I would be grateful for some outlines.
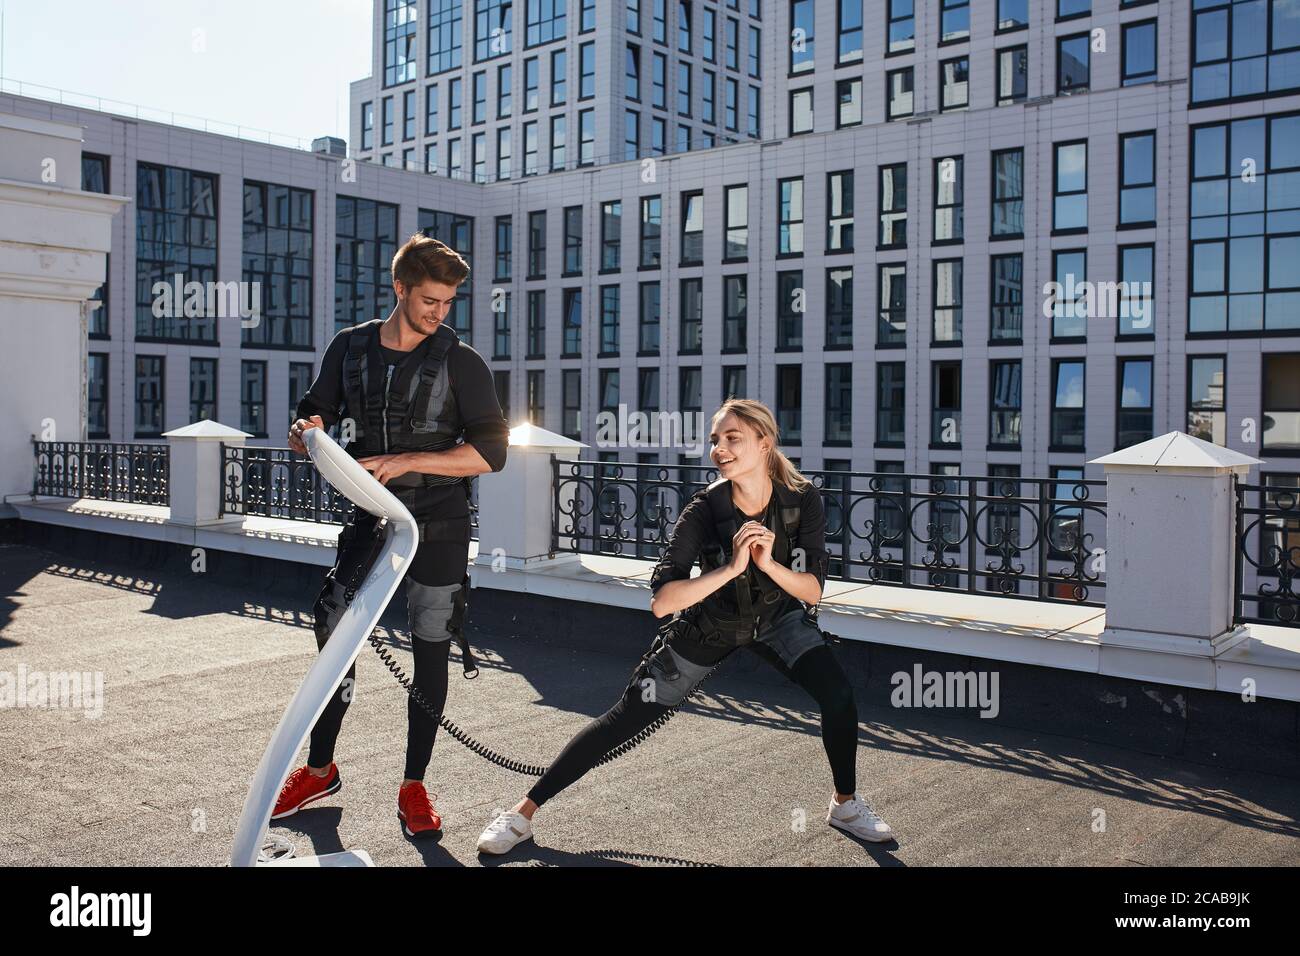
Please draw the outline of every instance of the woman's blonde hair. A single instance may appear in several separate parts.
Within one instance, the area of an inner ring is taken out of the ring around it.
[[[779,449],[779,431],[775,417],[767,406],[756,400],[731,398],[725,401],[710,419],[713,424],[730,412],[734,414],[758,433],[760,438],[765,437],[770,439],[772,447],[768,457],[768,471],[771,479],[794,491],[801,492],[813,483],[808,478],[802,475]]]

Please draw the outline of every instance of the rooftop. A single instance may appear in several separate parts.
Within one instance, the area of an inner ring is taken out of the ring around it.
[[[1158,737],[1139,728],[1187,704],[1133,684],[1132,692],[1073,701],[1033,720],[1011,706],[994,720],[889,706],[888,673],[944,659],[973,667],[971,659],[875,644],[866,658],[844,645],[839,652],[856,684],[860,711],[859,788],[901,835],[898,845],[861,846],[822,824],[829,783],[812,703],[749,654],[735,654],[670,724],[633,753],[591,773],[538,814],[537,844],[513,852],[506,865],[751,864],[856,865],[993,864],[1293,864],[1300,860],[1300,794],[1292,777],[1215,766],[1192,755],[1160,755]],[[8,782],[0,852],[9,864],[224,865],[249,779],[291,692],[316,657],[310,613],[320,571],[289,564],[280,576],[241,576],[235,564],[195,588],[193,576],[172,560],[151,569],[134,562],[117,545],[81,552],[11,543],[0,547],[0,671],[103,671],[105,690],[102,717],[58,709],[20,708],[0,720],[0,772]],[[464,682],[454,669],[448,710],[458,724],[499,751],[530,762],[548,762],[575,731],[612,703],[652,633],[649,614],[618,607],[598,609],[549,596],[494,591],[471,605],[471,638],[483,666],[478,682]],[[493,809],[515,801],[529,782],[479,759],[441,733],[427,781],[446,822],[442,840],[421,847],[402,838],[392,813],[404,742],[405,694],[366,650],[361,651],[357,693],[338,744],[344,791],[275,830],[297,844],[298,855],[364,847],[378,865],[476,865],[474,842]],[[1098,713],[1112,713],[1130,727],[1128,745],[1097,740]],[[404,610],[399,599],[380,624],[390,643],[405,648]],[[1004,686],[1031,675],[1069,672],[1002,663]]]

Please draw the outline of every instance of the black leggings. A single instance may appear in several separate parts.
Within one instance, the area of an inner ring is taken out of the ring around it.
[[[789,669],[784,667],[776,657],[760,644],[748,644],[750,648],[774,665],[810,694],[820,705],[822,740],[831,767],[835,788],[841,794],[854,794],[858,715],[852,687],[828,645],[820,645],[802,654]],[[528,798],[539,806],[585,775],[605,753],[633,737],[670,708],[666,705],[644,700],[641,686],[637,679],[642,673],[639,667],[621,699],[603,715],[594,720],[569,742],[545,774],[528,793]],[[733,648],[717,649],[699,664],[710,665],[727,656]]]
[[[444,586],[461,582],[465,576],[468,559],[468,543],[422,540],[407,575],[419,584]],[[412,636],[411,641],[414,660],[413,684],[436,711],[441,712],[445,704],[448,690],[448,662],[451,640],[430,641]],[[324,767],[333,761],[335,746],[355,683],[355,662],[312,729],[308,762],[311,767]],[[404,778],[422,780],[430,760],[438,725],[412,698],[407,697],[408,729]],[[368,557],[373,541],[374,517],[365,515],[356,522],[355,536],[340,545],[335,567],[336,579],[343,583],[349,582]],[[323,647],[330,636],[318,622],[317,631],[318,647]]]

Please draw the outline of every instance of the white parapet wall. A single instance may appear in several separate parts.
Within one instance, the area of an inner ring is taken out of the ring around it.
[[[13,494],[31,490],[33,475],[32,438],[49,441],[79,441],[85,438],[86,302],[105,281],[106,256],[111,247],[110,220],[130,198],[86,192],[81,189],[81,127],[6,114],[0,114],[0,332],[5,346],[0,355],[0,406],[5,412],[4,428],[0,430],[0,518],[14,513],[2,500]]]

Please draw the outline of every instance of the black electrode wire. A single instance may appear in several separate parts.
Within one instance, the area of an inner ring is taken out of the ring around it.
[[[547,767],[528,764],[500,754],[474,738],[431,705],[372,630],[367,639],[392,675],[414,701],[454,739],[482,758],[500,767],[525,776],[541,777],[548,771]],[[659,716],[631,738],[608,751],[596,761],[595,766],[600,766],[628,753],[664,726],[683,705],[698,693],[699,688],[716,669],[716,664],[684,699]],[[386,521],[381,521],[375,528],[374,541],[367,559],[359,566],[345,587],[345,601],[350,605],[358,587],[378,556],[384,536]]]

